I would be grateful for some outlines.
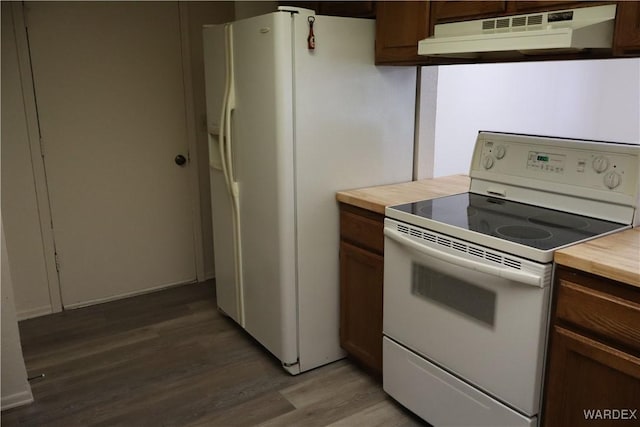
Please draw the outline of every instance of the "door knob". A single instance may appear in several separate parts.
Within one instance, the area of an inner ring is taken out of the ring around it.
[[[177,165],[182,166],[186,163],[187,160],[184,155],[178,154],[175,158],[174,160]]]

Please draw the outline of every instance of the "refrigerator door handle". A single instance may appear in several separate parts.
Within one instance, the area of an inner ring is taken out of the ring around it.
[[[226,68],[225,91],[220,123],[220,127],[219,149],[222,167],[228,191],[231,199],[234,243],[234,256],[236,276],[236,298],[238,317],[238,323],[245,328],[244,294],[243,287],[240,213],[238,183],[233,180],[232,153],[231,146],[232,142],[231,119],[232,113],[235,108],[235,89],[233,59],[233,34],[231,25],[225,24],[225,62]]]
[[[225,91],[220,123],[221,123],[220,134],[220,149],[221,161],[227,185],[227,188],[233,200],[237,200],[239,195],[238,188],[238,183],[234,180],[232,145],[232,115],[235,108],[235,88],[233,56],[233,47],[232,26],[227,24],[225,27],[225,63],[226,67],[225,80]]]
[[[233,76],[233,62],[231,62],[230,71],[231,76],[230,77],[229,91],[225,113],[225,138],[224,136],[225,144],[225,161],[228,175],[230,190],[233,197],[237,199],[239,196],[238,183],[235,179],[233,164],[233,150],[232,119],[235,108],[235,84]]]
[[[225,144],[225,123],[227,106],[227,102],[229,91],[229,51],[229,37],[228,33],[229,29],[228,25],[225,24],[224,32],[225,70],[225,79],[223,101],[221,111],[220,125],[218,137],[218,142],[217,146],[212,147],[210,143],[210,151],[212,148],[217,152],[217,156],[220,160],[220,164],[223,174],[228,193],[231,193],[227,168],[225,151],[226,153]],[[211,142],[211,135],[208,140]]]
[[[220,153],[221,135],[219,129],[217,129],[213,132],[209,131],[208,134],[209,161],[209,168],[217,170],[222,170],[222,159]]]

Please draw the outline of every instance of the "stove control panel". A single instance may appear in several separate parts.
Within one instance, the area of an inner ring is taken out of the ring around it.
[[[471,171],[472,178],[478,175],[495,183],[511,184],[519,180],[526,187],[574,195],[581,191],[590,197],[589,191],[598,190],[608,193],[631,196],[638,191],[639,181],[640,146],[556,138],[524,136],[520,135],[485,133],[481,132],[476,143]]]
[[[554,154],[547,151],[542,152],[538,151],[530,151],[528,155],[527,168],[531,170],[541,171],[547,173],[555,173],[562,174],[566,165],[566,156],[564,155]]]
[[[500,143],[493,141],[487,141],[483,144],[481,159],[481,166],[486,172],[501,173],[528,178],[536,178],[586,187],[622,191],[628,175],[635,175],[634,167],[636,160],[632,157],[621,154],[582,150],[565,147],[552,148],[547,146],[522,146],[518,144]]]
[[[552,208],[622,223],[640,225],[640,145],[603,142],[491,132],[480,132],[477,138],[470,170],[471,192]]]

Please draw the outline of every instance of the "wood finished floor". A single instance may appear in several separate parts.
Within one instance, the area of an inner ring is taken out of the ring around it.
[[[212,282],[187,285],[145,295],[19,322],[25,362],[30,377],[45,374],[44,378],[31,382],[35,403],[2,412],[2,426],[287,426],[419,426],[424,424],[386,395],[379,384],[347,359],[292,377],[280,367],[279,362],[231,321],[217,312]]]

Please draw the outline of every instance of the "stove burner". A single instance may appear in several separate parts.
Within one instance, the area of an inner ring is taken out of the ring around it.
[[[543,229],[528,226],[512,225],[506,225],[497,228],[495,232],[504,237],[525,240],[541,240],[550,238],[553,234]]]
[[[586,228],[589,226],[589,222],[581,218],[572,217],[566,216],[562,216],[551,214],[544,214],[529,218],[528,221],[534,224],[545,226],[550,226],[560,228],[569,229],[573,229],[577,230]]]

